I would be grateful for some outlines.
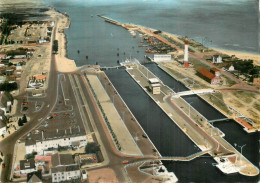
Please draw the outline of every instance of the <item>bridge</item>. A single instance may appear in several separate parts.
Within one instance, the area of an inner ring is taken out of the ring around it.
[[[180,92],[177,93],[172,95],[173,98],[179,98],[179,97],[188,95],[201,94],[212,93],[215,91],[212,89],[200,89],[198,90],[192,90]]]

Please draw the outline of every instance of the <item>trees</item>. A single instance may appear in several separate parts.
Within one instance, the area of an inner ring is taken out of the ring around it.
[[[18,123],[19,126],[23,126],[23,123],[21,118],[19,118]]]
[[[96,153],[101,150],[100,149],[99,145],[98,145],[94,142],[90,142],[92,143],[88,143],[85,148],[85,152],[88,154]]]
[[[18,86],[16,82],[11,83],[5,82],[6,83],[0,84],[0,91],[7,91],[8,92],[18,89]]]
[[[26,123],[27,122],[27,118],[25,114],[24,114],[22,118],[22,123]]]
[[[56,54],[58,50],[58,40],[54,40],[53,45],[53,50]]]

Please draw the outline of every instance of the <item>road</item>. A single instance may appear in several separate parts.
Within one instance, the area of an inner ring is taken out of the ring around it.
[[[40,101],[45,103],[45,104],[41,110],[37,112],[31,112],[29,116],[30,118],[30,122],[27,122],[23,127],[18,129],[17,131],[1,141],[0,144],[0,151],[2,151],[4,155],[9,154],[12,156],[11,163],[13,160],[14,149],[16,141],[23,136],[28,133],[35,127],[39,124],[40,124],[43,119],[47,117],[47,116],[55,105],[57,96],[57,75],[58,73],[56,67],[55,56],[53,53],[51,56],[51,61],[49,77],[49,83],[48,88],[46,91],[46,96],[48,96],[43,98],[29,99],[32,101]],[[20,110],[21,112],[21,104],[25,98],[26,101],[26,94],[28,93],[22,92],[21,94],[14,98],[18,100],[17,109],[17,113],[15,114],[19,116],[21,115]],[[1,180],[3,183],[4,181],[4,176],[6,172],[6,169],[2,169]],[[55,40],[55,34],[54,34],[52,39]],[[12,167],[11,165],[10,168]]]

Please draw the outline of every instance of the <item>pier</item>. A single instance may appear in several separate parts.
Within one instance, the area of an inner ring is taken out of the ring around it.
[[[105,23],[106,22],[119,26],[123,25],[122,24],[112,19],[101,15],[96,15],[99,17],[105,19]]]

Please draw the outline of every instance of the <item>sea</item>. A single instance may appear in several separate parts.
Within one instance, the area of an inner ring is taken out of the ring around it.
[[[210,47],[244,52],[259,53],[259,42],[258,38],[259,30],[258,15],[259,1],[255,0],[40,0],[47,5],[69,15],[71,21],[70,28],[64,31],[67,38],[67,57],[75,61],[77,66],[82,66],[88,64],[98,64],[104,67],[109,66],[115,66],[119,62],[131,57],[136,58],[141,61],[145,60],[144,55],[148,55],[143,47],[138,47],[141,37],[133,38],[129,32],[122,28],[106,22],[96,15],[103,15],[111,18],[123,23],[132,23],[160,30],[201,42]],[[144,92],[124,70],[119,69],[117,70],[108,70],[106,73],[126,103],[148,135],[156,147],[163,156],[177,156],[191,154],[198,151],[197,146],[183,133],[178,128]],[[226,175],[219,171],[214,165],[215,161],[210,156],[204,156],[189,162],[163,162],[169,171],[173,171],[181,182],[259,182],[259,176],[249,177],[243,176],[238,174]],[[225,120],[213,123],[214,126],[218,128],[226,134],[225,139],[239,151],[239,146],[246,144],[243,150],[243,155],[259,168],[259,145],[260,133],[247,134],[239,125],[229,120]],[[153,65],[147,66],[151,71],[170,85],[175,81]],[[208,106],[202,108],[198,105],[207,118],[215,118],[224,116],[220,112],[213,110]],[[194,106],[201,100],[193,96],[186,99],[192,101]],[[186,90],[183,86],[174,84],[175,90]]]

